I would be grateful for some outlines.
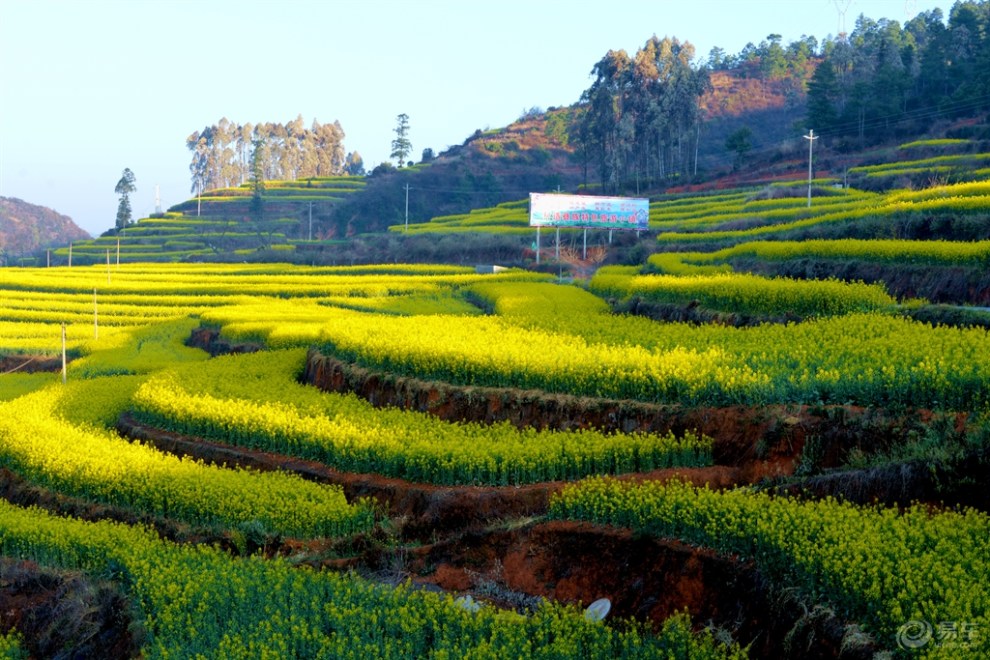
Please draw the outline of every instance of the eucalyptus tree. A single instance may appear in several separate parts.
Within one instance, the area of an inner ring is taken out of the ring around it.
[[[209,190],[243,184],[251,176],[256,143],[264,143],[257,154],[265,179],[294,179],[343,174],[345,166],[344,132],[338,121],[321,125],[316,119],[308,129],[304,124],[302,116],[298,115],[296,119],[286,123],[268,122],[237,124],[224,117],[218,122],[193,133],[186,138],[186,145],[192,156],[189,168],[192,181],[191,191],[198,196]]]
[[[129,199],[129,194],[136,191],[136,180],[134,174],[129,168],[125,168],[120,179],[115,186],[115,193],[121,196],[116,217],[116,229],[121,230],[133,223],[131,205]]]
[[[603,190],[617,191],[634,178],[636,186],[691,172],[692,144],[696,144],[700,116],[698,105],[700,97],[709,87],[708,70],[693,66],[694,48],[690,43],[667,37],[660,39],[654,36],[631,58],[624,50],[610,51],[592,68],[593,84],[581,96],[586,107],[578,125],[579,149],[587,164],[596,165]]]
[[[392,140],[390,158],[395,158],[398,162],[398,167],[402,167],[408,157],[412,152],[412,144],[408,137],[409,127],[409,118],[407,114],[403,113],[398,115],[396,119],[397,124],[394,130],[396,137]]]

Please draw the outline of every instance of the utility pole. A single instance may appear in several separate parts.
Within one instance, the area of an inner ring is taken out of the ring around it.
[[[405,231],[408,232],[408,211],[409,191],[410,187],[408,183],[404,185],[405,191]]]
[[[812,151],[814,140],[818,139],[818,136],[814,136],[813,129],[809,129],[809,135],[803,137],[809,141],[809,152],[808,175],[808,191],[807,206],[811,208],[812,184]]]
[[[62,351],[61,355],[62,359],[62,368],[61,372],[62,376],[62,383],[64,386],[66,382],[67,372],[66,347],[66,322],[61,322],[61,343]]]
[[[309,203],[309,223],[308,240],[312,242],[312,217],[313,203],[311,200]]]

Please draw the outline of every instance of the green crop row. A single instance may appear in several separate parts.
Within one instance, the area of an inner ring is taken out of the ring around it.
[[[699,303],[705,308],[757,315],[811,317],[840,315],[852,312],[866,312],[893,308],[897,301],[887,294],[883,284],[850,283],[833,279],[821,280],[795,280],[784,278],[769,278],[743,273],[725,273],[682,275],[647,275],[629,274],[626,269],[606,267],[599,270],[588,284],[590,290],[601,295],[624,299],[636,296],[656,302],[679,304]]]
[[[185,320],[168,324],[152,325],[70,364],[68,384],[54,384],[0,404],[0,464],[33,482],[57,492],[115,506],[128,507],[197,524],[235,526],[253,522],[282,535],[321,536],[347,534],[370,527],[374,517],[368,505],[348,506],[340,488],[320,486],[283,473],[256,473],[228,470],[160,453],[147,446],[128,442],[106,428],[113,427],[146,376],[122,374],[146,374],[188,361],[200,365],[208,356],[202,351],[184,346],[184,340],[196,322]]]
[[[648,258],[649,265],[666,274],[694,274],[731,271],[726,262],[740,258],[753,258],[763,260],[778,261],[805,258],[828,259],[850,259],[879,263],[936,265],[941,266],[990,266],[990,241],[967,242],[955,241],[821,239],[801,241],[749,241],[719,251],[703,253],[698,252],[656,253]]]
[[[492,231],[502,231],[514,228],[529,231],[528,226],[529,221],[528,200],[521,200],[499,204],[493,207],[473,210],[468,213],[434,217],[430,221],[423,223],[417,223],[409,227],[410,232],[422,233],[456,231],[473,231],[477,230]],[[392,225],[390,231],[405,231],[405,225]]]
[[[166,455],[139,444],[131,444],[111,432],[76,426],[61,419],[60,406],[66,396],[90,410],[102,410],[99,400],[105,387],[117,394],[125,384],[119,377],[75,382],[70,389],[51,386],[0,405],[0,464],[47,489],[115,506],[129,507],[197,524],[235,526],[255,521],[274,533],[301,536],[334,536],[366,529],[373,524],[373,513],[367,505],[348,506],[340,489],[313,484],[293,476],[277,473],[257,474],[224,469]]]
[[[687,232],[663,232],[658,237],[658,241],[664,242],[685,241],[711,241],[731,239],[748,239],[773,235],[824,224],[855,221],[870,218],[887,217],[914,213],[949,214],[982,213],[986,208],[990,191],[982,188],[968,191],[945,191],[941,197],[936,193],[909,193],[899,192],[888,196],[878,205],[861,205],[854,209],[828,213],[779,224],[763,224],[745,229]],[[961,193],[948,196],[949,192]]]
[[[157,427],[243,446],[321,461],[333,468],[351,472],[368,472],[438,484],[473,484],[510,485],[576,478],[593,474],[649,471],[664,467],[710,465],[710,440],[693,436],[604,434],[596,431],[553,431],[519,430],[506,423],[490,425],[446,423],[430,415],[412,411],[378,409],[358,397],[324,393],[297,383],[305,362],[306,350],[297,350],[213,359],[209,363],[154,376],[140,386],[134,398],[135,415]]]
[[[880,198],[877,194],[848,189],[831,191],[830,195],[816,197],[814,206],[809,208],[804,197],[789,196],[766,199],[759,198],[766,191],[748,191],[713,197],[699,196],[673,201],[652,202],[650,216],[651,228],[685,229],[691,227],[711,227],[727,223],[776,221],[780,222],[819,215],[826,211],[833,212],[855,209]],[[773,185],[771,191],[782,187]]]
[[[351,176],[332,176],[330,177],[316,177],[292,180],[268,180],[264,181],[266,189],[294,188],[320,189],[333,188],[348,191],[348,192],[362,189],[368,184],[364,178]],[[240,189],[245,188],[249,189],[254,185],[250,182],[241,184]]]
[[[897,149],[904,150],[922,147],[931,147],[960,146],[970,144],[972,140],[964,139],[954,139],[944,138],[942,139],[931,139],[917,140],[899,145]]]
[[[882,173],[894,172],[905,169],[927,170],[939,166],[958,166],[962,165],[970,167],[980,164],[985,164],[990,158],[990,153],[981,153],[977,154],[959,154],[935,156],[928,158],[906,161],[898,161],[874,165],[853,167],[848,170],[849,174],[864,174],[868,175]]]
[[[201,317],[233,341],[259,341],[274,347],[321,345],[326,352],[371,367],[406,375],[470,385],[541,389],[546,391],[644,401],[707,405],[826,402],[871,405],[899,405],[970,410],[990,403],[990,342],[985,331],[939,327],[879,314],[854,314],[791,324],[738,328],[671,323],[661,324],[636,317],[547,315],[521,318],[450,316],[388,316],[288,302],[205,310]]]
[[[674,209],[666,216],[663,209],[651,205],[651,223],[658,226],[667,225],[676,230],[661,233],[657,239],[662,242],[689,241],[746,240],[808,228],[816,225],[917,213],[941,214],[978,213],[986,208],[990,194],[990,182],[976,181],[914,190],[897,190],[884,194],[869,193],[847,189],[828,197],[816,197],[810,208],[792,207],[791,211],[782,210],[748,214],[743,211],[745,203],[741,198],[712,207],[702,201],[695,207]],[[729,221],[746,226],[736,229],[717,229]],[[794,213],[793,218],[788,218],[789,211]]]

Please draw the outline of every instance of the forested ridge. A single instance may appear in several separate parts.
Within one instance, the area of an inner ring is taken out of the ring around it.
[[[937,121],[979,116],[990,107],[990,2],[957,2],[946,17],[940,9],[925,10],[902,25],[897,20],[859,16],[851,33],[818,40],[807,35],[786,45],[779,34],[771,34],[757,44],[750,43],[735,56],[715,47],[704,60],[697,57],[691,42],[652,37],[632,56],[623,51],[610,51],[592,68],[593,84],[583,93],[580,112],[571,128],[572,143],[586,168],[586,178],[611,191],[662,187],[666,182],[718,175],[699,166],[699,153],[723,152],[722,166],[744,157],[757,144],[765,145],[765,158],[811,130],[838,151],[850,152],[893,139],[925,135]],[[775,104],[790,108],[791,125],[774,127],[745,119]],[[736,115],[738,130],[726,139],[707,129],[723,115]],[[712,80],[719,75],[754,83],[714,91]],[[963,137],[981,139],[989,136],[978,132]],[[738,92],[753,89],[746,99]]]
[[[635,53],[612,49],[590,67],[591,84],[571,108],[524,111],[521,120],[544,114],[546,140],[539,148],[566,151],[585,185],[606,191],[661,189],[673,181],[702,180],[718,174],[717,167],[739,163],[755,146],[769,151],[812,130],[832,147],[849,152],[884,140],[925,134],[936,120],[976,115],[986,110],[990,101],[990,2],[957,2],[946,16],[941,9],[924,10],[903,24],[894,19],[859,16],[851,33],[818,39],[807,35],[785,44],[780,34],[770,34],[733,55],[716,46],[703,58],[689,41],[670,36],[648,38]],[[192,134],[185,141],[192,154],[193,191],[239,185],[248,179],[253,150],[257,150],[266,179],[290,179],[365,173],[359,154],[344,150],[344,131],[339,122],[305,127],[301,116],[287,123],[237,124],[225,119]],[[487,156],[512,156],[480,131],[464,142],[487,150]],[[788,111],[769,123],[755,118],[761,111],[780,105]],[[730,138],[715,126],[727,115],[736,117]],[[732,86],[713,87],[713,80],[734,79]]]

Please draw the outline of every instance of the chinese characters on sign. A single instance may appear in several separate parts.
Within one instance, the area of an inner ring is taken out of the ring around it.
[[[595,229],[641,230],[648,229],[649,209],[649,199],[530,193],[530,226],[539,227],[565,227]]]

